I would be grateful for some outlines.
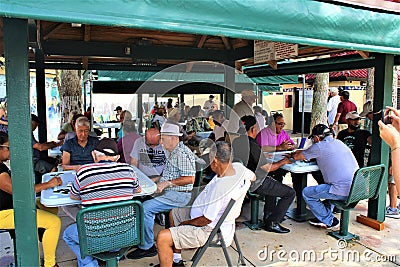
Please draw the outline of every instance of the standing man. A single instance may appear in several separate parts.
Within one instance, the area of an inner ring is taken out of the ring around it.
[[[211,149],[210,156],[211,168],[216,174],[201,193],[197,197],[191,207],[177,208],[171,210],[170,215],[172,224],[171,228],[163,230],[158,234],[157,243],[160,266],[184,266],[181,254],[181,249],[196,248],[204,245],[212,231],[221,217],[231,199],[245,194],[249,187],[251,182],[255,180],[255,174],[239,163],[232,163],[231,158],[231,147],[229,143],[218,141],[216,144],[216,149]],[[225,243],[229,246],[232,241],[235,229],[235,219],[229,221],[225,220],[220,227]],[[241,210],[242,202],[237,201],[229,212],[239,216]]]
[[[209,95],[209,99],[205,101],[205,102],[203,106],[203,108],[205,112],[205,117],[208,117],[210,112],[212,108],[215,103],[213,99],[215,98],[214,95]]]
[[[337,112],[337,109],[340,102],[341,102],[340,97],[338,94],[338,88],[330,88],[331,97],[328,102],[327,104],[327,108],[328,116],[327,118],[328,124],[331,128],[332,127],[334,123]]]
[[[160,142],[160,134],[158,128],[151,128],[146,131],[145,136],[138,139],[134,143],[132,151],[130,155],[131,160],[130,161],[131,165],[135,166],[144,173],[147,177],[158,177],[162,174],[166,161],[165,152]]]
[[[59,146],[63,145],[63,140],[58,142],[50,141],[52,142],[39,143],[34,137],[33,133],[37,128],[40,121],[38,117],[34,114],[31,114],[32,141],[33,155],[33,160],[34,168],[35,172],[42,174],[57,170],[58,160],[55,158],[50,157],[41,155],[41,151],[46,151],[49,149]],[[41,181],[35,181],[35,183],[39,183]]]
[[[258,129],[256,118],[253,116],[245,116],[241,118],[241,120],[247,134],[239,136],[234,140],[232,145],[235,157],[240,159],[247,168],[256,174],[256,181],[250,186],[250,192],[264,196],[271,196],[280,198],[276,205],[272,207],[264,204],[264,214],[263,219],[265,224],[264,229],[266,231],[278,233],[288,233],[291,231],[279,224],[283,221],[285,215],[295,196],[295,192],[293,188],[283,184],[268,176],[268,172],[277,170],[278,169],[285,164],[291,163],[289,159],[285,158],[275,163],[268,163],[265,156],[256,140]]]
[[[357,107],[356,106],[353,102],[349,100],[349,92],[347,91],[343,91],[338,95],[340,95],[340,99],[341,101],[338,106],[336,115],[332,128],[335,131],[340,131],[347,128],[346,114],[352,111],[357,111]]]
[[[328,200],[345,200],[349,194],[354,174],[359,167],[353,154],[349,148],[342,142],[332,137],[333,133],[326,125],[318,124],[312,128],[312,134],[308,137],[313,140],[313,145],[306,150],[297,150],[290,155],[296,160],[308,160],[315,159],[322,174],[325,183],[315,186],[310,186],[303,189],[303,197],[308,206],[316,218],[309,221],[311,225],[327,229],[337,228],[339,225],[339,220],[334,216],[332,211],[334,205],[328,202],[322,202],[321,199]]]
[[[230,114],[228,132],[232,133],[236,133],[238,131],[239,127],[240,118],[244,116],[254,116],[254,113],[252,107],[253,105],[256,101],[257,97],[254,93],[253,90],[245,90],[241,92],[242,98],[242,100],[234,105],[234,106]]]
[[[113,110],[116,111],[116,121],[120,121],[120,116],[122,112],[122,110],[123,110],[121,106],[118,106]]]
[[[96,147],[91,153],[94,163],[85,165],[81,167],[77,170],[75,182],[71,188],[70,195],[71,199],[81,200],[83,208],[90,206],[132,199],[135,193],[141,193],[141,188],[138,182],[136,173],[130,165],[123,163],[115,163],[119,158],[117,145],[113,139],[105,138],[98,143]],[[76,222],[66,228],[63,235],[64,240],[77,257],[78,266],[97,267],[98,263],[96,259],[90,256],[86,256],[83,260],[81,257],[79,243],[78,232]]]
[[[337,138],[350,148],[356,159],[360,168],[365,166],[364,159],[366,146],[367,144],[372,145],[372,136],[370,132],[366,130],[360,130],[360,115],[355,111],[351,112],[347,113],[346,118],[348,124],[348,128],[343,130],[338,133]]]
[[[191,198],[191,192],[195,178],[195,159],[194,155],[189,148],[179,141],[179,136],[183,135],[179,131],[179,126],[166,121],[161,128],[161,142],[167,153],[167,161],[161,179],[158,180],[156,193],[159,194],[152,199],[143,202],[144,214],[144,245],[140,245],[137,249],[128,253],[126,258],[133,259],[139,259],[145,257],[152,257],[157,255],[157,250],[154,244],[154,221],[156,213],[167,211],[177,207],[182,207],[188,204]]]

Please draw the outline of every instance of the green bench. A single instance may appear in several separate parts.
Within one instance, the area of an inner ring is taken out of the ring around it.
[[[385,171],[385,167],[382,163],[380,165],[364,167],[357,170],[354,175],[350,191],[348,198],[344,201],[336,201],[330,200],[331,203],[341,210],[340,227],[340,231],[335,231],[329,232],[329,236],[330,235],[338,239],[342,239],[348,241],[356,239],[358,240],[360,238],[358,236],[348,232],[350,215],[350,210],[355,208],[359,201],[366,199],[377,199],[380,189],[382,185],[383,176]]]

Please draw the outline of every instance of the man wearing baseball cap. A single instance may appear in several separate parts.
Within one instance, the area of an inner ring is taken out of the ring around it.
[[[158,183],[156,192],[158,195],[152,199],[143,202],[144,216],[144,245],[139,245],[137,249],[128,253],[126,258],[133,259],[139,259],[145,257],[152,257],[157,255],[157,249],[154,243],[154,226],[155,214],[173,209],[173,208],[182,207],[188,204],[191,198],[191,193],[195,177],[196,168],[195,167],[195,157],[191,150],[178,139],[182,134],[179,130],[179,125],[169,122],[165,122],[162,126],[160,131],[161,135],[161,143],[166,153],[166,163],[161,177],[155,178],[154,181]]]
[[[360,130],[360,116],[357,111],[353,111],[346,114],[346,118],[348,126],[348,128],[343,130],[338,133],[337,138],[349,147],[352,151],[357,161],[360,168],[364,166],[364,159],[365,151],[367,144],[372,145],[372,136],[370,132],[366,130]]]
[[[125,163],[116,163],[119,158],[117,144],[113,139],[107,138],[103,138],[91,153],[95,163],[83,165],[77,170],[76,179],[71,188],[70,195],[71,198],[81,200],[83,208],[90,206],[120,201],[129,200],[133,198],[134,194],[141,192],[141,188],[139,184],[135,170],[133,167]],[[75,254],[78,262],[78,266],[98,266],[97,260],[91,256],[87,256],[83,259],[81,258],[77,227],[75,223],[66,228],[63,235],[63,239]]]
[[[119,121],[120,121],[120,116],[122,112],[122,110],[123,110],[121,106],[118,106],[113,110],[116,111],[116,120]]]
[[[339,227],[339,220],[333,215],[332,206],[329,202],[322,202],[321,199],[330,200],[346,200],[349,193],[352,182],[353,176],[356,171],[359,167],[355,158],[352,152],[344,143],[337,139],[333,138],[333,134],[332,129],[323,124],[319,124],[313,127],[312,132],[309,137],[314,142],[307,150],[298,150],[292,153],[291,157],[296,160],[307,160],[316,159],[317,164],[322,174],[325,183],[315,186],[309,186],[303,189],[302,194],[305,201],[316,218],[309,221],[311,225],[322,228],[329,229],[334,229]]]

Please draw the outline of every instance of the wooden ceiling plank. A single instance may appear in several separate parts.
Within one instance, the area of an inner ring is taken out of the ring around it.
[[[204,45],[206,41],[207,37],[207,35],[201,35],[203,36],[199,37],[197,42],[196,43],[196,47],[198,48],[202,48]]]
[[[369,52],[357,50],[357,53],[364,59],[370,58],[369,57]]]
[[[84,41],[87,42],[91,40],[91,25],[89,25],[85,24],[84,31]]]
[[[231,50],[232,48],[232,46],[229,39],[227,37],[221,36],[221,38],[225,46],[225,47],[227,50]]]
[[[51,26],[49,26],[46,30],[43,35],[43,40],[45,40],[49,39],[49,35],[55,32],[63,27],[63,23],[58,23],[56,24],[55,24]]]

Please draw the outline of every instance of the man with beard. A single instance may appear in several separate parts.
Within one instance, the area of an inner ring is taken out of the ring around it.
[[[345,144],[350,148],[356,159],[360,168],[364,166],[364,158],[367,142],[370,146],[372,142],[372,137],[371,133],[367,130],[360,130],[360,117],[357,111],[353,111],[346,114],[346,118],[348,126],[348,128],[343,130],[338,133],[337,139],[341,140]]]

